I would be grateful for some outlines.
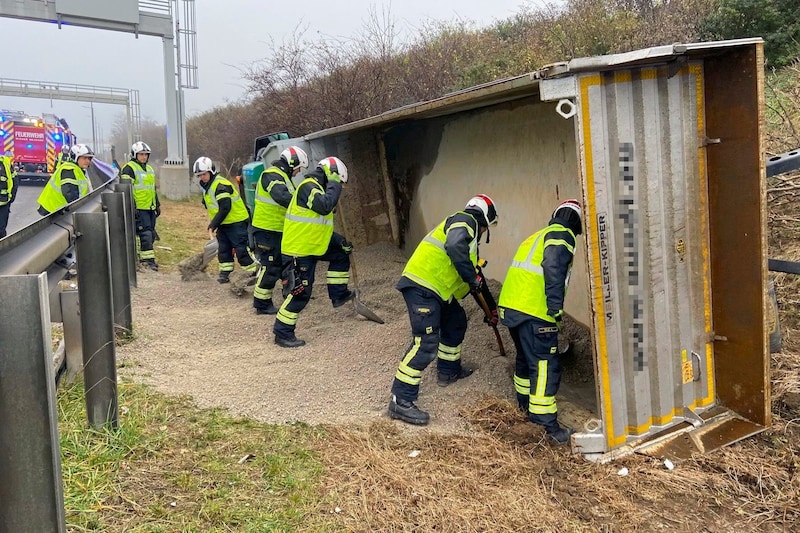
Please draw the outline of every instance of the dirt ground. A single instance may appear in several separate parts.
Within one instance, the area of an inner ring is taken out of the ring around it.
[[[354,253],[359,275],[361,301],[386,321],[382,326],[356,315],[352,305],[332,309],[324,283],[324,263],[319,266],[312,300],[299,318],[297,336],[307,341],[306,347],[284,350],[273,343],[274,316],[254,315],[250,290],[238,298],[227,285],[217,284],[213,267],[197,281],[181,281],[179,274],[145,272],[138,275],[139,287],[133,291],[135,341],[117,349],[125,371],[169,394],[189,394],[203,407],[224,407],[234,414],[274,423],[300,421],[312,424],[366,424],[386,416],[392,380],[399,360],[411,339],[404,299],[394,288],[405,261],[399,250],[388,244],[378,244]],[[500,357],[493,331],[482,322],[482,311],[468,298],[463,302],[470,321],[462,357],[464,364],[478,368],[470,378],[445,388],[436,385],[435,363],[430,366],[423,377],[419,406],[431,412],[432,422],[424,431],[447,433],[470,431],[457,409],[485,393],[513,400],[513,344],[504,327],[500,329],[509,357]],[[276,304],[282,299],[276,290]]]

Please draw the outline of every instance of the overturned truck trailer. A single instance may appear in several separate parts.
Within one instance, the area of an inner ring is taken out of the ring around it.
[[[584,409],[572,450],[600,460],[634,450],[676,458],[715,449],[763,430],[770,422],[765,183],[762,142],[763,110],[763,46],[760,38],[720,42],[663,46],[616,55],[577,59],[514,78],[497,81],[291,140],[273,143],[264,156],[269,162],[287,144],[301,143],[314,159],[336,154],[347,163],[351,176],[342,198],[357,245],[389,240],[410,252],[429,229],[476,193],[488,193],[498,205],[500,223],[480,252],[491,262],[486,274],[501,281],[518,244],[546,223],[555,205],[564,198],[579,197],[584,205],[585,235],[580,239],[565,309],[588,330],[586,356],[591,379],[563,380],[561,393]]]

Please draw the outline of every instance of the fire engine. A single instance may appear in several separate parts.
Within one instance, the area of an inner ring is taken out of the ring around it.
[[[76,138],[70,131],[67,122],[53,114],[43,114],[39,116],[33,116],[21,111],[0,110],[0,143],[3,153],[11,153],[14,168],[20,181],[46,181],[54,170],[62,145],[73,146]]]

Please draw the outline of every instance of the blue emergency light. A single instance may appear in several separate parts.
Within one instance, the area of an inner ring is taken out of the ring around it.
[[[55,134],[54,135],[54,139],[57,140],[61,140],[61,134],[57,133]]]
[[[25,146],[29,149],[32,149],[33,147],[33,145],[29,143],[30,144],[28,144]]]
[[[0,137],[5,136],[6,133],[5,130],[0,129]]]

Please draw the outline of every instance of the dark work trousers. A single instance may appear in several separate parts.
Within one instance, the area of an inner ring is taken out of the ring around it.
[[[232,272],[234,268],[234,261],[233,250],[235,250],[236,257],[243,270],[248,271],[254,271],[256,267],[255,263],[248,249],[248,228],[249,222],[245,220],[240,222],[220,225],[217,231],[216,235],[218,243],[218,254],[219,268],[220,272]]]
[[[558,330],[555,324],[531,318],[518,326],[509,328],[517,352],[514,378],[515,390],[520,408],[528,413],[528,417],[532,422],[543,425],[547,430],[558,430],[556,397],[559,386],[562,370],[558,355]]]
[[[402,400],[415,401],[418,397],[421,374],[433,360],[437,359],[438,372],[448,374],[456,374],[461,372],[461,349],[467,326],[467,316],[456,298],[446,303],[435,293],[423,287],[408,287],[401,290],[407,306],[413,339],[398,367],[392,386],[392,393]]]
[[[11,204],[7,203],[0,206],[0,238],[6,237],[7,233],[7,227],[9,219],[10,213],[10,205]]]
[[[136,234],[139,239],[139,261],[145,261],[154,260],[155,256],[153,247],[154,243],[154,233],[156,221],[155,211],[151,210],[142,210],[136,209]]]
[[[261,267],[258,273],[257,282],[253,294],[253,308],[266,310],[272,298],[274,286],[281,277],[284,265],[280,250],[282,238],[282,232],[272,231],[254,228],[252,233],[255,251],[258,255]]]
[[[273,329],[275,335],[284,338],[294,338],[296,325],[300,313],[306,306],[310,300],[314,282],[316,265],[318,261],[328,261],[327,282],[328,295],[331,301],[340,300],[349,295],[348,283],[349,279],[350,260],[349,255],[342,250],[341,244],[343,239],[341,235],[334,233],[326,253],[321,256],[309,256],[295,258],[298,274],[304,289],[299,295],[290,294],[284,301],[277,314]],[[290,262],[294,259],[290,257],[284,256],[284,260]]]

